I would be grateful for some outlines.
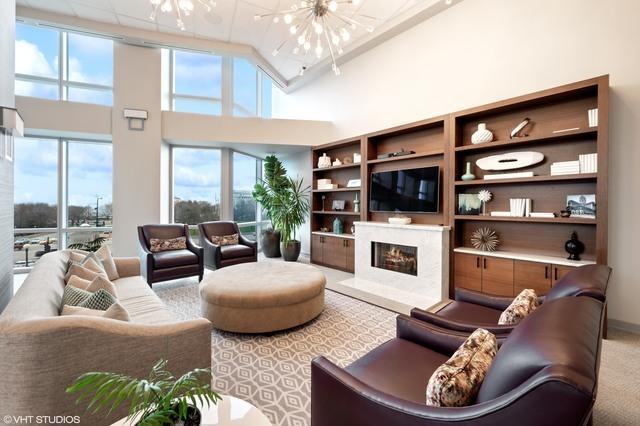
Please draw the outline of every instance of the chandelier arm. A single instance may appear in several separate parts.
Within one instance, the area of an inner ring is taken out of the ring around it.
[[[332,62],[334,73],[338,74],[337,68],[336,57],[335,57],[333,49],[332,44],[329,38],[328,31],[325,30],[324,33],[325,37],[329,50]],[[322,22],[323,20],[323,25],[330,28],[329,23],[328,25],[326,21],[323,16]]]

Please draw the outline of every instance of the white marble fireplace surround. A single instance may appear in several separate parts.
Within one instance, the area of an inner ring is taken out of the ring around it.
[[[408,314],[413,307],[432,309],[448,299],[449,291],[449,235],[450,227],[430,225],[395,225],[379,222],[355,222],[355,274],[354,278],[338,282],[336,290],[349,295],[397,312]],[[406,246],[417,247],[417,276],[402,273],[379,268],[372,266],[372,242],[395,244]]]

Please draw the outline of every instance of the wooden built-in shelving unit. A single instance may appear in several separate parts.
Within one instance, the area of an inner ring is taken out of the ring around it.
[[[438,165],[441,171],[440,210],[437,214],[409,214],[414,224],[451,225],[451,268],[450,281],[456,286],[471,288],[493,294],[513,294],[523,283],[514,277],[545,271],[542,288],[546,288],[548,270],[554,270],[554,278],[548,278],[551,286],[569,267],[587,263],[607,263],[608,88],[608,75],[587,80],[454,113],[371,133],[353,138],[313,148],[312,262],[353,271],[353,254],[347,254],[345,265],[342,251],[332,260],[330,251],[341,245],[329,240],[338,236],[320,231],[321,227],[331,230],[334,217],[342,217],[347,233],[355,220],[385,222],[393,213],[370,212],[367,205],[371,173]],[[488,189],[494,197],[487,205],[487,211],[509,211],[509,198],[531,198],[534,212],[553,212],[558,214],[553,218],[458,215],[458,194],[476,194],[480,189]],[[536,151],[544,154],[544,162],[514,171],[532,171],[533,177],[484,180],[485,172],[475,166],[477,160],[486,156],[519,151]],[[550,176],[550,163],[577,160],[579,154],[598,153],[598,172],[592,173]],[[498,284],[487,281],[486,288],[457,277],[459,273],[466,274],[465,267],[474,268],[481,258],[492,258],[488,264],[498,268],[498,276],[513,274],[512,281],[508,277]],[[565,209],[567,195],[596,194],[597,218],[559,217],[559,212]],[[496,254],[477,255],[470,243],[470,235],[479,227],[490,227],[498,233],[501,242]],[[582,262],[565,261],[564,244],[574,230],[585,246]],[[317,160],[324,152],[333,159],[352,155],[355,151],[361,154],[361,164],[349,164],[323,169],[317,168]],[[494,133],[494,141],[476,145],[471,144],[471,136],[481,121]],[[509,134],[527,116],[532,122],[525,130],[527,136],[510,139]],[[317,190],[316,180],[330,177],[340,187],[333,190]],[[598,127],[589,127],[587,110],[598,108]],[[471,162],[476,179],[471,181],[461,181],[467,162]],[[337,199],[346,201],[345,212],[330,212],[331,202]],[[414,151],[408,155],[378,159],[380,154],[402,151]],[[361,179],[361,188],[345,188],[349,179]],[[360,201],[361,213],[354,213],[352,203],[356,193]],[[321,205],[321,196],[325,196],[325,207]]]

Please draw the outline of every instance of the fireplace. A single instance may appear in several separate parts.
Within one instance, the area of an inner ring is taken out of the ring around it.
[[[371,266],[377,268],[383,269],[414,276],[418,276],[417,247],[371,241]]]

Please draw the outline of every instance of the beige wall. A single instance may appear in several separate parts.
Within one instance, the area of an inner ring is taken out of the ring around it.
[[[413,121],[604,74],[611,74],[611,87],[609,259],[614,272],[609,294],[610,318],[640,326],[640,293],[635,265],[640,234],[640,199],[632,188],[640,187],[640,142],[640,57],[638,53],[640,2],[636,0],[517,0],[466,0],[447,11],[394,38],[341,67],[343,75],[338,78],[328,75],[289,95],[276,98],[276,113],[301,118],[308,114],[317,119],[332,120],[343,137]]]

